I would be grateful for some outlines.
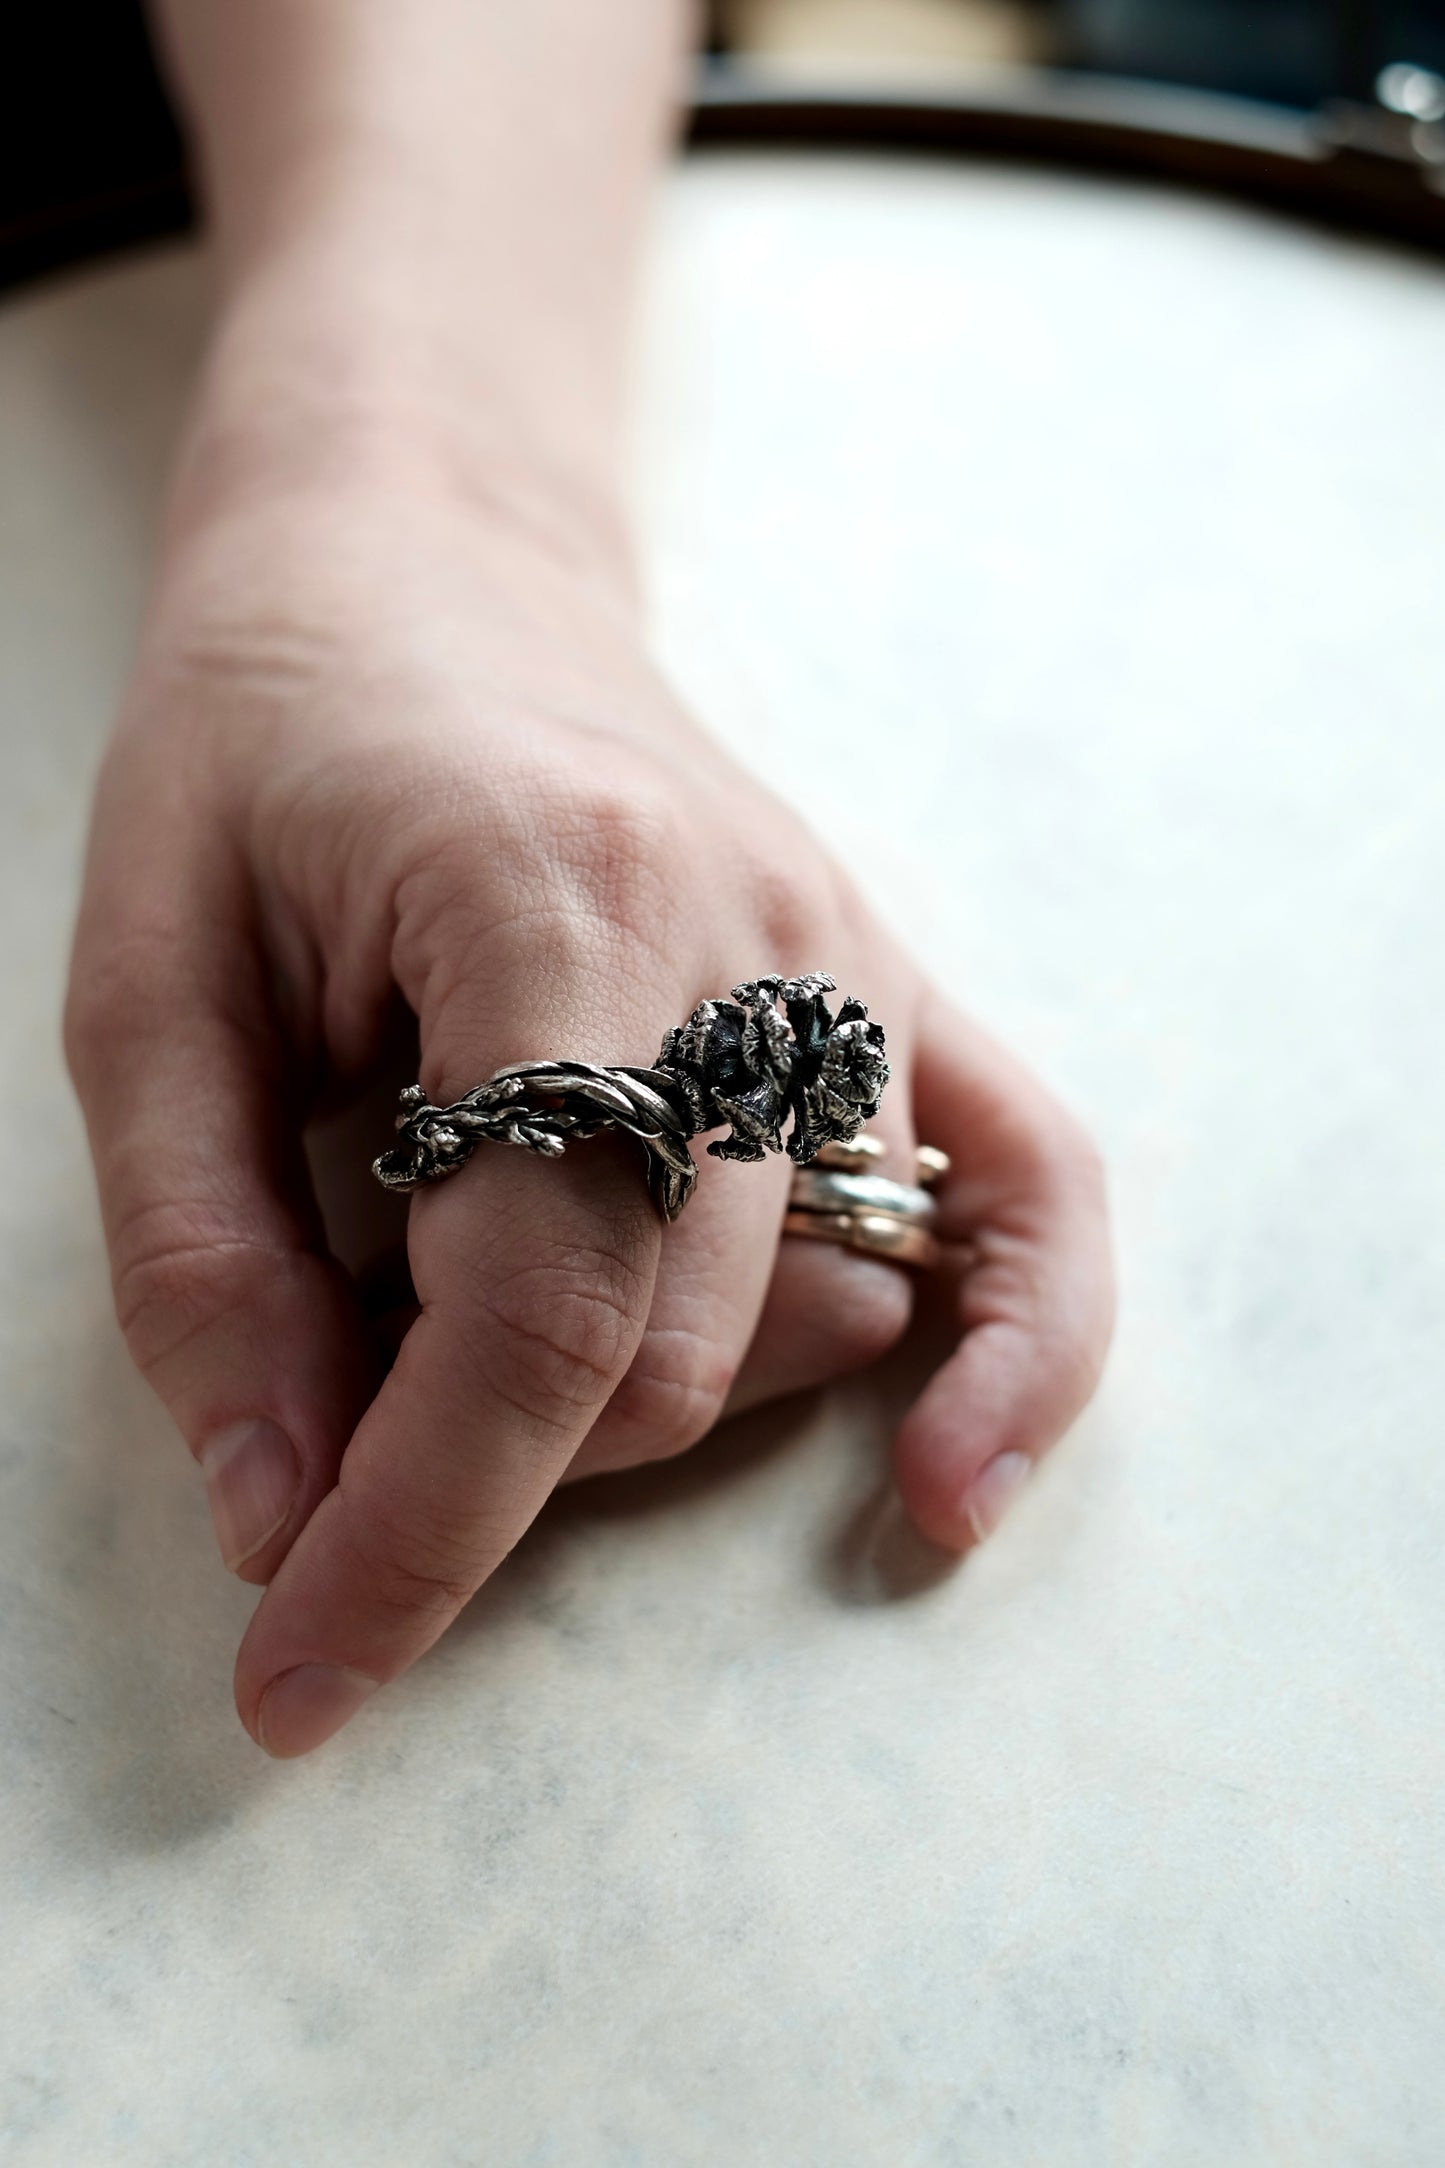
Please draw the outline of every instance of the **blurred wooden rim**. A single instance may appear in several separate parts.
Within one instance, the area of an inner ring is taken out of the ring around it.
[[[884,150],[959,156],[980,155],[1141,175],[1262,202],[1307,218],[1383,233],[1445,253],[1445,126],[1419,124],[1372,104],[1339,98],[1310,113],[1212,93],[1077,72],[1028,68],[988,70],[946,87],[932,79],[913,87],[806,82],[727,59],[705,63],[688,133],[692,144]]]

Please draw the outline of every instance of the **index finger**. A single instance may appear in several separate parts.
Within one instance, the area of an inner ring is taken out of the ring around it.
[[[237,1709],[258,1743],[282,1759],[305,1753],[341,1727],[377,1686],[399,1675],[434,1642],[529,1526],[629,1365],[646,1321],[662,1237],[634,1144],[599,1138],[546,1163],[519,1149],[485,1145],[459,1177],[414,1200],[411,1250],[421,1315],[405,1338],[395,1366],[346,1449],[337,1486],[316,1509],[256,1611],[238,1654]]]

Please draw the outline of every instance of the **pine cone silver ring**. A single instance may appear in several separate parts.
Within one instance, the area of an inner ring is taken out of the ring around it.
[[[651,1198],[665,1221],[676,1220],[692,1192],[698,1172],[688,1145],[695,1136],[727,1123],[730,1134],[706,1147],[714,1158],[751,1161],[783,1149],[798,1167],[809,1165],[828,1144],[847,1144],[877,1112],[889,1074],[882,1027],[851,997],[832,1015],[823,997],[837,989],[832,976],[816,973],[797,978],[763,977],[734,988],[730,1000],[703,1001],[684,1024],[668,1032],[653,1067],[609,1067],[563,1060],[522,1062],[503,1069],[447,1107],[432,1106],[419,1084],[402,1091],[395,1145],[372,1163],[375,1177],[390,1190],[409,1191],[456,1173],[483,1139],[518,1144],[547,1157],[558,1157],[570,1143],[613,1129],[635,1136],[646,1150]]]

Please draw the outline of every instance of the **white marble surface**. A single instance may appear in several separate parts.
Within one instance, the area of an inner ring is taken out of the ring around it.
[[[1225,208],[1022,174],[722,159],[690,168],[665,207],[648,340],[641,458],[664,645],[695,697],[836,834],[876,838],[875,882],[942,972],[1068,1090],[1103,1132],[1115,1169],[1126,1303],[1106,1391],[990,1548],[944,1573],[901,1533],[885,1496],[881,1396],[862,1390],[755,1424],[672,1468],[552,1510],[436,1655],[310,1763],[267,1765],[230,1713],[229,1662],[252,1599],[214,1563],[199,1480],[119,1348],[55,1024],[88,775],[132,630],[160,466],[196,346],[198,266],[175,252],[11,301],[0,315],[0,890],[6,938],[0,1227],[0,2152],[12,2164],[486,2163],[488,2168],[965,2168],[1438,2163],[1445,2155],[1445,1459],[1445,1160],[1441,1140],[1445,902],[1445,270]]]

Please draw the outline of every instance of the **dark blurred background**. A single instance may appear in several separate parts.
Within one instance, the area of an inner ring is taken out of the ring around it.
[[[1094,68],[1190,84],[1300,106],[1314,106],[1336,91],[1367,87],[1347,80],[1368,45],[1365,64],[1411,63],[1430,70],[1445,67],[1445,7],[1440,0],[1387,0],[1380,6],[1341,5],[1338,0],[1162,0],[1064,0],[1056,12],[1069,57]]]
[[[1204,0],[719,0],[714,13],[721,35],[733,48],[772,60],[802,60],[828,50],[863,62],[946,65],[1019,62],[1071,67],[1208,89],[1308,108],[1347,88],[1362,89],[1358,71],[1400,62],[1445,69],[1445,0]]]
[[[1185,85],[1309,110],[1343,97],[1369,103],[1385,69],[1445,72],[1445,0],[713,0],[712,49],[776,74],[822,68],[876,77],[1024,65]],[[153,59],[138,0],[53,0],[13,17],[4,34],[5,64],[0,73],[0,285],[107,248],[183,228],[192,214],[182,144]]]

